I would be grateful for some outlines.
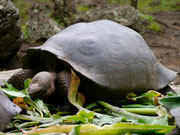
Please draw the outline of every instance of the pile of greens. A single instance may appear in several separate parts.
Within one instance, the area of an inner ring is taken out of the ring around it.
[[[175,124],[174,116],[178,125],[178,123],[176,110],[180,105],[180,96],[176,95],[173,93],[169,93],[165,96],[155,91],[149,91],[139,96],[133,93],[128,94],[125,100],[121,100],[115,103],[116,107],[103,101],[98,101],[91,104],[84,108],[81,105],[81,98],[78,99],[77,92],[78,94],[78,86],[80,82],[79,78],[74,74],[73,74],[71,78],[71,82],[68,96],[69,100],[73,105],[77,107],[79,111],[75,115],[71,112],[61,112],[59,108],[49,104],[45,104],[42,100],[38,99],[33,101],[30,97],[28,93],[28,87],[30,83],[30,79],[26,80],[24,84],[24,89],[20,91],[14,88],[11,84],[5,83],[7,88],[0,87],[0,90],[4,92],[15,104],[19,105],[23,109],[22,113],[15,116],[9,125],[2,134],[7,134],[11,133],[18,134],[54,134],[63,135],[67,134],[74,135],[103,135],[107,134],[109,135],[132,134],[164,134],[169,132],[175,128]],[[169,112],[170,109],[171,115]]]

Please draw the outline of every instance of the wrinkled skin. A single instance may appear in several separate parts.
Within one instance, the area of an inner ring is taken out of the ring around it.
[[[55,91],[54,81],[56,76],[56,74],[51,72],[47,72],[43,71],[44,72],[40,72],[35,75],[31,81],[30,85],[28,89],[29,93],[31,97],[32,98],[36,98],[40,97],[47,98]]]
[[[68,93],[70,82],[71,73],[67,70],[61,70],[57,73],[50,71],[52,72],[45,71],[41,71],[37,72],[35,69],[34,71],[31,69],[22,69],[12,76],[8,81],[8,83],[10,83],[17,88],[16,85],[17,87],[22,89],[22,88],[18,86],[23,86],[24,81],[29,78],[32,78],[31,82],[28,89],[30,97],[34,99],[38,98],[43,99],[47,102],[50,103],[57,105],[61,105],[61,108],[59,108],[63,111],[67,111],[72,109],[72,105],[69,102],[68,97]],[[56,92],[55,90],[56,88]]]

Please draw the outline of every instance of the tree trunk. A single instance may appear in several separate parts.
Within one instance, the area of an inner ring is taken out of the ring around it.
[[[138,6],[138,0],[131,0],[131,6],[135,8],[136,10]]]

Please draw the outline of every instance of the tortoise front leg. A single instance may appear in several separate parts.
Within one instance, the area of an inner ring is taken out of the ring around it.
[[[76,108],[70,103],[70,102],[68,98],[69,90],[70,90],[70,86],[72,82],[72,72],[68,70],[63,70],[59,72],[57,76],[56,83],[56,87],[57,95],[59,95],[59,99],[61,100],[62,109],[63,107],[62,111],[71,111],[69,110],[73,111],[71,110]],[[77,95],[77,102],[79,102],[82,106],[85,101],[85,98],[83,94],[80,92],[78,92]],[[81,99],[82,97],[84,102],[83,103],[78,99]]]
[[[31,69],[23,69],[19,71],[18,72],[11,76],[7,82],[7,83],[12,84],[15,88],[20,90],[24,88],[24,81],[28,79],[33,77],[36,73],[37,72]]]
[[[63,98],[67,99],[69,87],[70,87],[71,75],[70,71],[66,70],[63,70],[59,72],[56,79],[56,84],[57,92],[63,96]]]
[[[71,104],[68,99],[68,92],[70,85],[71,78],[71,74],[70,71],[66,70],[64,70],[60,71],[57,75],[56,82],[55,81],[56,90],[56,94],[55,96],[57,100],[58,101],[55,101],[60,103],[60,107],[61,111],[73,111],[71,110],[75,108],[71,105]]]

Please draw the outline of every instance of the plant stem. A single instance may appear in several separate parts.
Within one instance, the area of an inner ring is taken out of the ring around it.
[[[147,124],[155,124],[164,125],[168,125],[167,118],[166,116],[162,117],[158,117],[146,116],[135,114],[124,110],[117,107],[111,105],[107,103],[102,101],[98,101],[97,103],[112,111],[116,113],[127,117],[132,118],[136,120],[140,123]]]
[[[36,126],[41,123],[38,121],[34,121],[32,122],[26,122],[19,125],[18,128],[23,128]]]
[[[134,118],[135,119],[139,119],[137,118],[142,116],[135,114],[134,114],[121,109],[117,107],[111,105],[105,102],[101,101],[97,101],[97,103],[105,107],[106,108],[111,110],[112,111],[125,116]]]
[[[132,113],[146,115],[157,115],[156,112],[156,108],[121,108],[121,109]]]
[[[97,105],[94,101],[93,103],[92,103],[89,105],[85,107],[85,108],[89,110],[93,108]]]

